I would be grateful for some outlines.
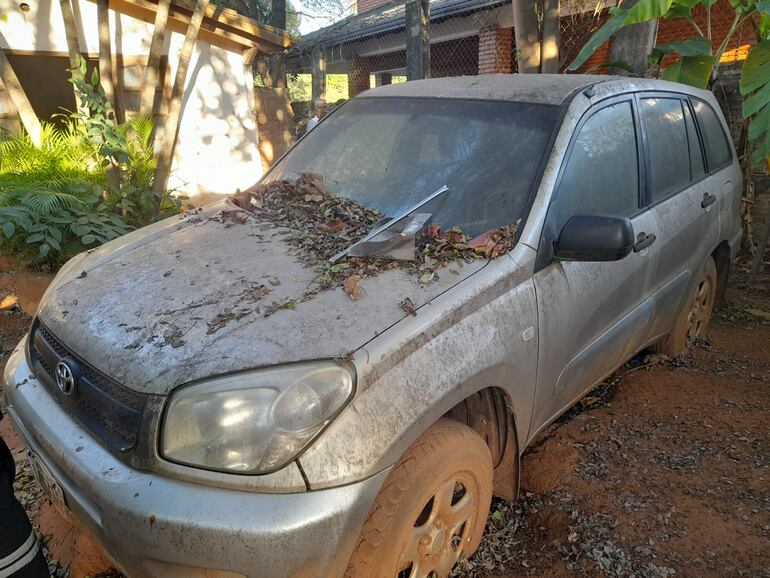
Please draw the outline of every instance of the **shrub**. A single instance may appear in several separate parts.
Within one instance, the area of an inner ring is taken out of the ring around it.
[[[152,222],[155,196],[152,187],[155,164],[152,120],[138,117],[119,125],[114,122],[111,107],[105,97],[96,72],[87,79],[85,61],[81,59],[79,67],[71,71],[78,104],[78,112],[62,115],[61,126],[42,122],[41,143],[37,147],[25,133],[0,136],[0,253],[14,257],[21,266],[54,270],[78,253]],[[175,197],[168,191],[162,194],[160,219],[181,212],[183,197]]]
[[[43,122],[41,134],[41,143],[38,148],[25,133],[7,136],[0,141],[0,226],[2,230],[0,252],[15,257],[19,264],[35,268],[46,266],[53,271],[65,261],[79,252],[128,232],[131,228],[120,215],[114,214],[109,204],[103,201],[104,166],[94,154],[94,149],[75,122],[70,121],[62,129]]]

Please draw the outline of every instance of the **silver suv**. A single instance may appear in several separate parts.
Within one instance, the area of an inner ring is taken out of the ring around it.
[[[338,231],[337,240],[353,246],[321,264],[312,262],[314,228],[274,206],[275,223],[259,218],[261,198],[247,194],[147,227],[75,258],[63,268],[45,296],[27,338],[19,345],[4,372],[10,414],[29,445],[34,465],[51,499],[91,531],[128,576],[291,578],[347,576],[381,578],[447,576],[460,556],[470,556],[479,544],[492,495],[517,497],[519,456],[538,433],[633,354],[649,346],[674,356],[705,331],[740,243],[741,172],[720,110],[711,93],[661,81],[593,76],[503,75],[429,80],[376,88],[340,107],[294,146],[263,179],[261,191],[316,174],[324,185],[306,183],[304,203],[318,202],[319,229]],[[515,225],[514,242],[487,258],[444,264],[408,261],[425,230],[464,232],[450,248],[466,250],[468,238]],[[326,217],[324,194],[354,211],[392,217],[356,233]],[[317,279],[343,271],[354,254],[370,256],[377,272],[321,286]]]

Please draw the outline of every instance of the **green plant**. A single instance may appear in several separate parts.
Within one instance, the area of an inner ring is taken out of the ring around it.
[[[53,270],[79,252],[128,232],[132,228],[103,201],[104,164],[75,121],[68,120],[62,128],[42,122],[40,147],[35,146],[27,134],[6,135],[0,142],[0,253],[14,256],[21,264],[37,268],[45,266]]]
[[[690,39],[669,43],[654,49],[650,56],[653,63],[660,65],[665,56],[671,54],[680,56],[675,62],[661,72],[661,78],[706,89],[718,74],[720,60],[737,31],[748,21],[753,24],[757,39],[756,45],[752,47],[743,68],[740,85],[742,94],[747,97],[743,106],[743,116],[751,121],[748,137],[756,143],[752,159],[754,163],[766,162],[770,169],[770,0],[728,0],[734,12],[732,23],[721,43],[714,50],[711,21],[711,10],[717,0],[640,0],[628,9],[617,7],[611,9],[611,17],[588,41],[576,58],[569,66],[569,70],[576,70],[608,39],[624,27],[649,21],[657,18],[672,19],[683,19],[689,22],[695,33]],[[704,31],[695,21],[692,14],[695,7],[702,5],[706,13],[706,26]]]

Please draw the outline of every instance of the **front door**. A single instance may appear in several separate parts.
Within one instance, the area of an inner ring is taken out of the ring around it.
[[[633,95],[598,104],[579,124],[562,168],[548,213],[534,278],[538,304],[540,345],[536,399],[531,435],[572,404],[592,386],[619,366],[642,345],[642,334],[652,315],[652,302],[648,294],[657,247],[652,240],[657,233],[655,217],[643,207],[643,166],[640,160],[641,140]],[[630,217],[636,238],[649,240],[623,259],[611,262],[570,262],[554,260],[549,257],[558,232],[571,216],[585,213],[597,213]]]

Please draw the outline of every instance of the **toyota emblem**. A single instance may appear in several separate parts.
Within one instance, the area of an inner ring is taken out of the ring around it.
[[[56,366],[55,375],[56,373],[56,381],[58,386],[65,395],[72,395],[75,388],[75,376],[71,367],[64,361],[60,361]]]

